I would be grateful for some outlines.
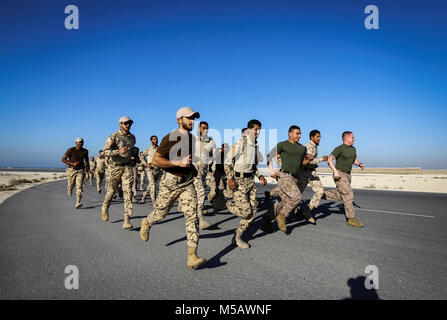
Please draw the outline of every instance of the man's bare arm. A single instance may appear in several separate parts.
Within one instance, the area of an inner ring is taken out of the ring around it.
[[[332,171],[333,171],[333,175],[334,179],[338,179],[340,177],[338,171],[335,166],[333,162],[334,158],[335,157],[331,154],[328,159],[328,164]]]
[[[164,168],[183,167],[188,167],[191,163],[191,157],[190,155],[186,157],[179,161],[172,161],[168,159],[164,158],[157,152],[156,152],[152,161],[152,164],[157,167],[164,169]]]
[[[64,155],[62,158],[62,162],[67,165],[75,167],[79,165],[79,162],[75,161],[77,162],[72,161],[68,161],[68,156],[69,155],[65,154]]]
[[[364,164],[360,162],[359,161],[357,158],[357,156],[354,161],[354,164],[359,167],[363,170],[364,168]]]

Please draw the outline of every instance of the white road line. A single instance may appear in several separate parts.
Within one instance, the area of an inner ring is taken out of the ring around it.
[[[369,209],[355,208],[356,210],[365,211],[375,212],[384,213],[388,213],[400,215],[413,216],[428,218],[435,218],[435,216],[425,215],[414,214],[398,212],[388,211],[375,210]]]

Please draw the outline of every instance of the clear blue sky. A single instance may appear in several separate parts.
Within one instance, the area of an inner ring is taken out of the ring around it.
[[[354,131],[359,159],[369,166],[419,166],[424,168],[447,169],[446,127],[447,111],[447,1],[380,0],[236,1],[134,1],[63,1],[26,1],[2,0],[0,4],[0,85],[1,140],[0,166],[61,167],[60,158],[78,136],[84,136],[86,148],[95,155],[103,147],[106,137],[117,129],[119,116],[128,115],[135,120],[133,131],[140,149],[147,148],[152,133],[162,137],[176,126],[175,110],[186,105],[198,110],[211,127],[219,130],[244,127],[250,118],[262,120],[264,129],[279,129],[279,140],[287,139],[287,128],[294,123],[302,127],[302,144],[307,143],[309,130],[316,128],[322,132],[320,155],[327,154],[341,142],[340,134],[345,130]],[[380,30],[364,29],[364,8],[369,4],[377,5],[380,11]],[[66,30],[64,7],[70,3],[79,7],[80,30]]]

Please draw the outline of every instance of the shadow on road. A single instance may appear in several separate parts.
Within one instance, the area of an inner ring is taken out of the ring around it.
[[[352,278],[348,279],[347,284],[350,288],[350,291],[351,297],[349,297],[342,300],[380,300],[380,299],[376,290],[377,289],[371,288],[373,289],[368,289],[365,287],[365,283],[366,277],[364,276],[360,276],[356,278]]]
[[[323,219],[333,214],[344,214],[344,207],[342,203],[334,206],[335,202],[328,202],[319,205],[315,210],[319,213],[313,215],[316,221]],[[294,222],[296,221],[297,223],[288,226],[286,234],[290,234],[295,228],[310,224],[301,214],[290,219]],[[303,202],[301,206],[306,205],[308,201]]]

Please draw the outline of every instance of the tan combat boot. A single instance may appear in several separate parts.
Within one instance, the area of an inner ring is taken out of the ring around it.
[[[311,209],[306,205],[301,213],[306,219],[309,223],[316,225],[316,221],[315,220],[312,216],[311,213]],[[298,210],[298,208],[295,209]]]
[[[187,266],[189,270],[194,269],[195,269],[206,262],[206,260],[197,256],[197,247],[188,247],[188,253]]]
[[[279,229],[285,233],[287,231],[286,224],[286,217],[282,214],[278,214],[278,217],[277,215],[276,219]]]
[[[242,232],[238,230],[236,230],[236,232],[232,239],[232,243],[240,248],[244,249],[248,249],[250,246],[245,242],[241,239]]]
[[[108,209],[102,208],[101,215],[101,216],[103,220],[103,221],[107,222],[109,220],[109,216]]]
[[[365,225],[354,218],[348,218],[348,222],[346,223],[350,226],[355,227],[362,227]]]
[[[150,229],[149,223],[148,223],[146,218],[141,221],[140,234],[140,236],[141,240],[145,242],[148,241],[149,237],[149,233]]]
[[[199,228],[202,230],[207,228],[211,226],[211,224],[210,224],[206,221],[204,219],[202,215],[200,215],[198,216],[199,222]]]
[[[202,209],[202,215],[204,215],[208,214],[208,211],[206,209]]]
[[[211,190],[208,195],[208,201],[211,202],[213,201],[216,196],[216,192],[213,190]]]
[[[124,219],[123,228],[124,230],[128,230],[132,228],[133,228],[133,226],[130,222],[130,218],[129,215],[124,215]]]
[[[143,194],[143,196],[139,203],[144,204],[146,202],[147,194],[145,191]]]

